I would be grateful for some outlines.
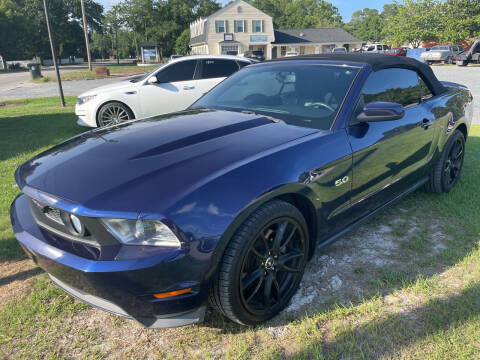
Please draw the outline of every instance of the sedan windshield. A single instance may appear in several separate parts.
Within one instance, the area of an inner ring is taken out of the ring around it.
[[[208,93],[190,108],[206,108],[260,114],[275,118],[291,125],[327,130],[330,128],[355,77],[358,72],[358,68],[345,66],[292,64],[273,64],[248,67],[231,76]]]
[[[148,73],[138,76],[127,79],[131,82],[134,83],[140,82],[147,79],[161,68],[165,66],[165,64],[163,64],[161,65]]]

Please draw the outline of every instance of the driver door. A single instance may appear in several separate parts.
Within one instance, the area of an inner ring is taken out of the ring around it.
[[[197,60],[188,60],[176,62],[161,69],[156,75],[157,79],[157,83],[153,84],[147,83],[141,87],[139,95],[139,100],[142,118],[184,110],[194,103],[198,98],[197,82],[195,79],[195,73],[197,64]]]
[[[411,70],[396,68],[391,68],[378,71],[372,74],[366,83],[347,130],[353,153],[353,169],[352,204],[356,208],[356,212],[352,217],[357,218],[372,211],[391,200],[416,183],[426,174],[426,165],[431,154],[434,135],[434,118],[422,99],[422,82],[417,73]],[[363,110],[363,106],[369,103],[383,101],[398,103],[403,105],[406,113],[402,119],[376,122],[360,123],[354,121],[357,115]]]

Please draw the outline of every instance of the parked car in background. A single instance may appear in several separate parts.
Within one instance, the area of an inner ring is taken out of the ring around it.
[[[372,45],[368,45],[362,48],[363,49],[362,52],[369,53],[373,53],[382,54],[386,52],[390,49],[388,46],[389,45],[381,44],[370,44]]]
[[[285,57],[295,57],[299,55],[298,52],[294,51],[290,51],[286,53]]]
[[[472,94],[462,85],[439,82],[429,66],[409,58],[359,54],[324,54],[254,64],[243,69],[218,85],[186,111],[117,125],[78,135],[22,164],[14,174],[21,194],[15,199],[10,211],[13,230],[26,253],[44,270],[55,284],[80,300],[106,311],[136,320],[145,326],[153,328],[181,326],[203,321],[208,302],[223,315],[241,325],[256,325],[273,317],[288,305],[299,286],[307,263],[318,250],[384,208],[419,188],[435,193],[449,193],[460,179],[473,111]]]
[[[174,59],[147,74],[90,90],[78,97],[75,112],[78,117],[78,125],[93,127],[111,125],[130,120],[142,118],[184,110],[220,82],[246,65],[253,64],[253,60],[240,57],[217,55],[199,55]]]
[[[387,54],[393,56],[401,56],[405,57],[407,54],[407,52],[405,48],[394,48],[386,51],[385,54]]]
[[[243,56],[244,57],[251,59],[253,59],[259,61],[263,61],[265,60],[265,56],[263,51],[261,50],[249,50],[244,53]]]
[[[429,64],[442,62],[444,63],[451,64],[454,62],[457,55],[465,49],[459,45],[434,45],[430,50],[425,52],[421,54],[420,59]]]
[[[469,50],[466,50],[456,55],[455,60],[457,65],[460,66],[466,66],[470,63],[480,63],[480,39],[479,39],[475,41],[475,42]]]
[[[332,53],[346,53],[348,52],[346,48],[344,47],[337,47],[333,49],[332,48]]]

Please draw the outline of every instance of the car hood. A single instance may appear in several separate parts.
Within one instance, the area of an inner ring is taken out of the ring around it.
[[[293,126],[273,121],[262,116],[233,112],[209,110],[191,110],[122,124],[114,127],[93,130],[75,137],[37,156],[20,166],[16,174],[17,183],[25,192],[40,191],[57,199],[62,199],[96,211],[149,213],[153,214],[164,213],[168,208],[208,182],[260,156],[268,150],[318,131],[314,129]]]
[[[81,96],[92,95],[96,95],[102,92],[114,91],[118,90],[129,89],[137,88],[140,83],[132,83],[130,78],[125,80],[124,80],[110,84],[98,87],[90,90],[80,95]]]

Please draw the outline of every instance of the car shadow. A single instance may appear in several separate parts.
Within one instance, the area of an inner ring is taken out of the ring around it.
[[[37,267],[32,269],[23,271],[15,274],[4,277],[0,277],[0,287],[8,284],[15,281],[23,281],[35,276],[43,272],[40,268]]]

